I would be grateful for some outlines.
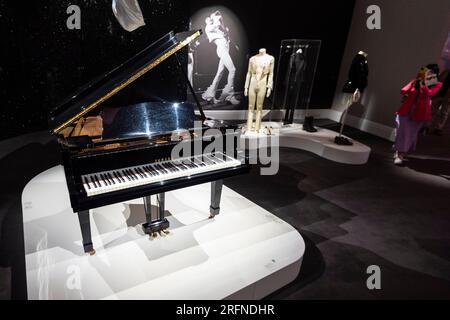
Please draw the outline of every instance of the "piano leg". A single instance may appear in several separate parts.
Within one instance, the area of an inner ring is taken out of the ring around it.
[[[146,217],[147,222],[143,225],[143,229],[146,234],[156,237],[158,233],[162,232],[166,234],[168,233],[167,229],[168,229],[170,225],[168,220],[165,217],[165,193],[161,193],[156,196],[157,204],[158,207],[155,215],[152,211],[151,196],[145,197],[144,200],[144,206]]]
[[[165,217],[165,193],[162,193],[157,195],[158,211],[158,218],[159,220],[163,220]]]
[[[146,217],[146,221],[147,223],[151,223],[152,219],[152,211],[151,196],[147,196],[149,197],[144,197],[144,208]]]
[[[220,213],[220,207],[221,197],[223,185],[223,180],[218,180],[211,183],[211,199],[210,214],[210,218],[213,218]]]
[[[85,210],[87,211],[82,211],[78,212],[78,216],[82,235],[82,240],[85,253],[92,255],[96,254],[95,253],[95,252],[92,241],[91,236],[90,217],[89,210]]]

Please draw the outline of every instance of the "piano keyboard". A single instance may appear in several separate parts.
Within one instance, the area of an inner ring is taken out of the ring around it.
[[[169,180],[184,177],[189,177],[194,175],[223,169],[236,167],[242,164],[239,160],[232,158],[220,153],[203,155],[187,158],[183,158],[175,160],[154,163],[133,167],[84,175],[82,177],[83,185],[88,197],[144,185],[163,182]]]

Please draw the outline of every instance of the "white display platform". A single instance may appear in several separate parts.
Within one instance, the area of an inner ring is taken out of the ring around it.
[[[22,195],[26,260],[28,299],[260,299],[293,281],[298,275],[305,249],[304,241],[298,232],[290,225],[228,188],[224,186],[221,205],[221,214],[212,220],[208,220],[210,189],[209,184],[197,186],[168,193],[166,197],[166,210],[170,212],[171,234],[152,240],[142,232],[140,224],[145,221],[142,199],[91,210],[91,223],[94,244],[97,251],[96,256],[86,256],[83,251],[80,229],[77,216],[71,209],[63,168],[59,166],[44,172],[28,183]]]
[[[350,139],[354,144],[351,146],[343,146],[335,144],[334,140],[338,133],[324,128],[316,127],[317,132],[311,133],[304,131],[301,124],[295,124],[284,126],[278,122],[263,122],[261,132],[249,131],[241,136],[241,147],[248,149],[258,149],[270,146],[275,146],[299,149],[311,152],[326,159],[340,163],[356,165],[366,164],[372,151],[369,147],[354,140]],[[263,130],[266,126],[275,129],[272,136],[263,133]]]

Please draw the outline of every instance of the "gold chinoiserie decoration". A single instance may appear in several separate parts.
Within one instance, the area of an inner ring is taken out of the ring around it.
[[[138,72],[131,77],[126,81],[121,84],[87,107],[81,112],[53,130],[53,134],[58,134],[67,127],[85,115],[126,87],[160,64],[162,62],[186,46],[201,35],[201,31],[198,31],[183,41],[160,57],[154,61],[145,66]]]

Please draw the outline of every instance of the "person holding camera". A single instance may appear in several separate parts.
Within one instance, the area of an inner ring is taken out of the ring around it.
[[[442,88],[442,83],[438,81],[437,76],[433,71],[423,67],[419,72],[416,78],[407,84],[400,92],[404,97],[402,104],[396,113],[396,120],[397,124],[396,137],[394,146],[395,150],[394,161],[395,165],[401,165],[409,152],[415,150],[419,132],[432,118],[431,103],[431,99]]]

